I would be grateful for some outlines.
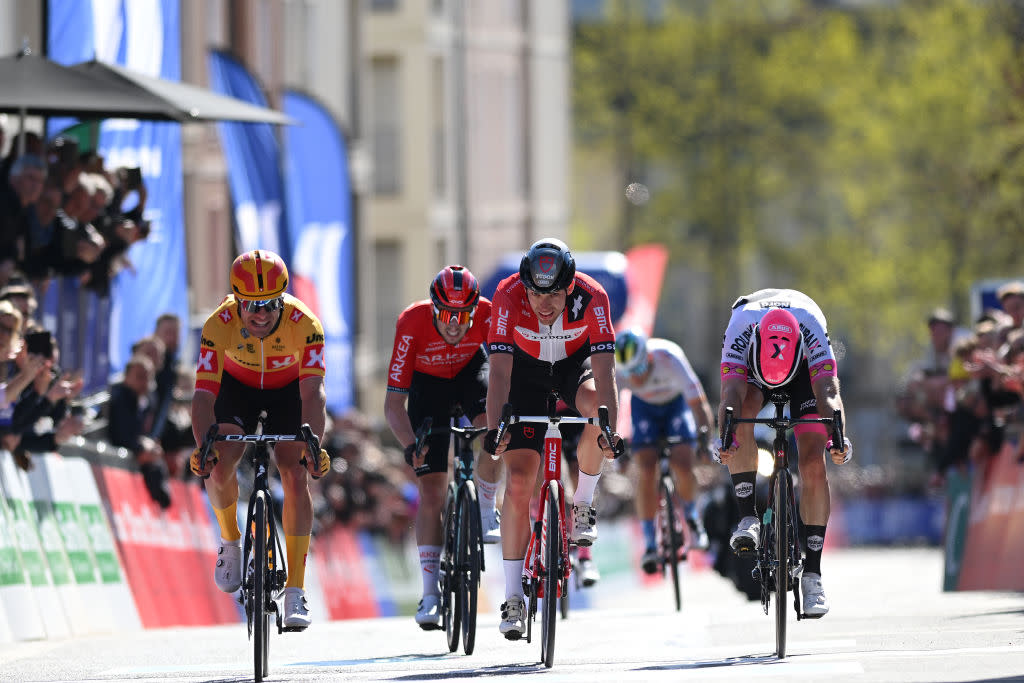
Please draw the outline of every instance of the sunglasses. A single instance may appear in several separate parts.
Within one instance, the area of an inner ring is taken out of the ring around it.
[[[475,309],[454,310],[438,308],[436,305],[434,309],[435,318],[443,325],[447,325],[454,321],[460,325],[468,323],[472,318]]]
[[[278,298],[266,300],[240,300],[239,302],[243,311],[247,313],[255,313],[264,310],[271,312],[277,311],[282,309],[284,305],[283,296]]]

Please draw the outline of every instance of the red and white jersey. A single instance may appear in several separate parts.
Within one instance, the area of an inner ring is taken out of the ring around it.
[[[739,298],[733,305],[733,311],[724,335],[720,370],[723,380],[733,376],[744,379],[749,377],[747,355],[753,328],[770,308],[783,308],[792,313],[799,323],[804,342],[804,351],[812,380],[837,375],[836,360],[828,337],[825,317],[818,305],[807,295],[793,289],[763,289]]]
[[[391,359],[388,368],[387,391],[408,392],[411,386],[414,371],[444,379],[454,378],[472,359],[481,349],[487,339],[492,307],[488,299],[481,297],[475,311],[471,326],[461,340],[455,345],[448,344],[434,326],[433,307],[431,300],[424,300],[412,304],[401,313],[396,324],[396,331]]]
[[[615,335],[610,316],[609,300],[606,292],[600,284],[588,275],[576,272],[572,292],[567,296],[565,309],[552,325],[543,325],[533,312],[528,299],[527,290],[517,273],[499,282],[494,298],[488,348],[490,353],[514,353],[516,349],[537,360],[552,363],[574,356],[587,356],[599,352],[614,352]]]

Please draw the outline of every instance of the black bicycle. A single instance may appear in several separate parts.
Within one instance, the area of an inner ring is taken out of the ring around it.
[[[211,449],[216,441],[248,443],[247,455],[254,468],[254,479],[247,511],[242,558],[246,572],[238,598],[246,612],[248,633],[254,647],[254,680],[259,683],[269,674],[269,636],[271,615],[275,614],[278,633],[304,629],[284,627],[275,599],[284,588],[287,578],[282,546],[273,510],[268,478],[271,447],[282,441],[305,441],[309,453],[320,454],[319,441],[308,424],[303,424],[297,435],[267,435],[262,433],[268,413],[261,410],[254,435],[220,435],[217,423],[211,426],[204,439],[200,456],[200,467],[204,469]]]
[[[449,482],[443,516],[443,542],[439,565],[442,619],[450,653],[457,650],[461,631],[464,654],[469,655],[474,651],[478,605],[478,590],[484,565],[482,525],[477,492],[474,477],[474,455],[471,441],[487,431],[486,427],[461,426],[462,410],[457,408],[451,417],[450,425],[442,428],[432,428],[432,418],[426,417],[416,435],[416,452],[420,450],[427,436],[436,433],[451,433],[454,443],[453,479]]]
[[[677,437],[670,437],[665,440],[659,453],[658,504],[656,514],[656,537],[660,566],[663,576],[667,568],[671,578],[674,594],[676,610],[681,611],[682,602],[679,564],[686,559],[687,553],[679,511],[676,508],[676,486],[670,466],[672,447],[682,441]]]
[[[726,408],[721,439],[726,450],[733,444],[736,423],[765,424],[775,431],[773,445],[774,467],[769,479],[768,504],[763,514],[754,577],[761,584],[761,599],[765,614],[769,612],[772,592],[776,594],[775,610],[776,624],[776,654],[780,659],[786,656],[786,628],[787,612],[784,597],[789,590],[793,591],[793,604],[798,620],[821,616],[803,614],[798,577],[801,573],[803,556],[798,533],[799,521],[789,460],[790,448],[788,433],[797,424],[823,424],[832,426],[832,443],[844,444],[842,411],[835,410],[832,418],[793,419],[783,413],[790,400],[789,393],[776,389],[769,392],[769,400],[775,407],[775,416],[762,418],[736,418],[731,407]]]

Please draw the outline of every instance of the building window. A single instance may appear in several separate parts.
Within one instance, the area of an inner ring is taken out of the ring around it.
[[[372,132],[374,164],[374,192],[379,195],[392,195],[401,192],[401,104],[400,97],[398,60],[394,58],[377,58],[372,61],[372,95],[373,99]]]
[[[376,311],[375,330],[379,349],[389,349],[394,340],[397,318],[404,308],[403,294],[404,286],[401,245],[397,242],[377,241],[374,246],[375,307]],[[384,363],[388,362],[385,356]]]

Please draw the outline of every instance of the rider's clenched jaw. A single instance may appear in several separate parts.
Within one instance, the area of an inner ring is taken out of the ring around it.
[[[531,307],[540,322],[546,325],[552,325],[557,319],[564,309],[566,304],[567,295],[567,291],[563,289],[545,294],[537,293],[527,288],[528,299]]]

